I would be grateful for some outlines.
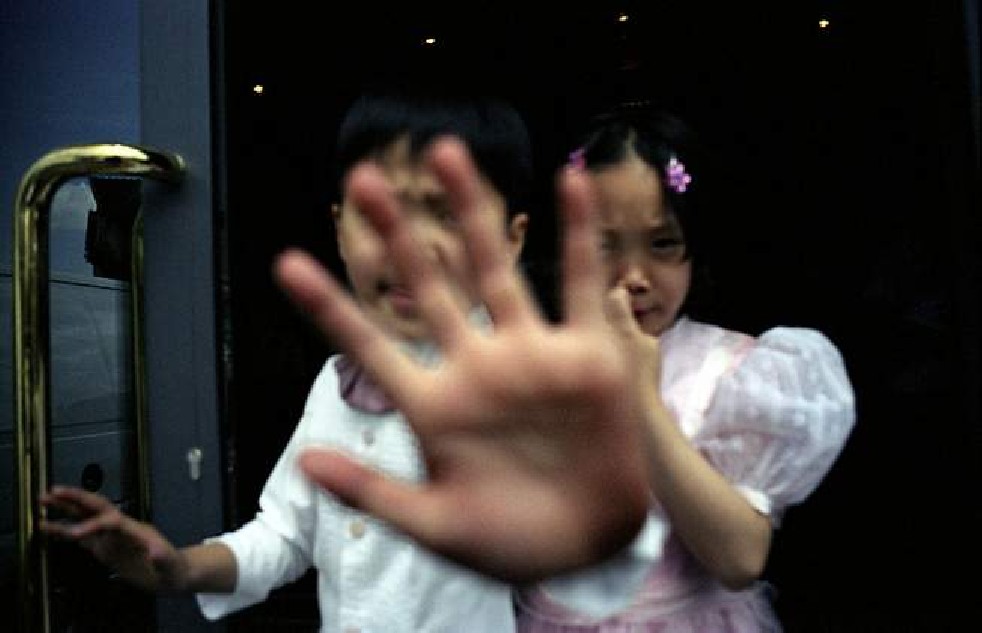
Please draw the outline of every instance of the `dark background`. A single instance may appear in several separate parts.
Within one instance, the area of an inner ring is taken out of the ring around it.
[[[836,466],[813,496],[789,512],[777,536],[765,577],[777,587],[776,607],[790,633],[797,631],[948,631],[980,616],[976,593],[980,546],[980,445],[978,130],[971,121],[980,96],[970,88],[970,59],[978,71],[978,25],[973,25],[974,51],[966,41],[965,3],[938,1],[903,9],[896,3],[846,2],[678,2],[592,3],[593,7],[481,2],[403,7],[364,3],[356,7],[226,2],[222,7],[228,171],[227,246],[233,372],[228,387],[228,430],[234,450],[230,454],[230,528],[251,518],[260,488],[295,424],[311,381],[333,347],[301,319],[270,282],[273,256],[289,244],[309,248],[340,274],[328,212],[331,155],[338,119],[353,97],[371,81],[427,69],[441,73],[449,84],[479,81],[518,105],[531,129],[540,179],[527,259],[530,273],[548,308],[556,228],[550,212],[552,179],[584,117],[603,104],[637,101],[664,105],[690,122],[710,150],[717,304],[702,317],[755,335],[774,325],[816,326],[841,348],[857,394],[857,426]],[[231,621],[236,631],[317,628],[312,575]]]

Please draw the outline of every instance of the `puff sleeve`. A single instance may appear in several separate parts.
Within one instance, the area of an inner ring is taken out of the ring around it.
[[[855,423],[854,395],[842,357],[836,347],[820,332],[804,328],[778,327],[764,333],[740,361],[720,378],[706,411],[704,423],[693,438],[694,444],[706,457],[748,500],[757,510],[769,516],[777,526],[785,509],[804,500],[820,483],[838,457]]]

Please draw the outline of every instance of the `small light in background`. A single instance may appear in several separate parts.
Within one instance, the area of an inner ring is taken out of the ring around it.
[[[427,38],[424,40],[424,44],[427,45],[431,46],[435,45],[437,41],[436,38],[435,38],[429,37],[431,38]]]
[[[252,90],[255,95],[260,96],[264,93],[264,86],[261,84],[257,84],[253,86]]]
[[[625,13],[621,13],[618,17],[618,21],[623,23],[628,21],[629,20],[629,16]]]
[[[830,21],[827,19],[823,18],[818,21],[820,29],[827,29],[830,25]]]

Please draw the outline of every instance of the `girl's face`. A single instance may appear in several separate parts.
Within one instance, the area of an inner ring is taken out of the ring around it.
[[[478,301],[465,248],[446,193],[436,177],[419,161],[410,156],[408,141],[399,140],[377,161],[390,182],[392,193],[402,212],[410,220],[416,238],[440,273],[444,275],[455,292],[463,309],[467,310],[477,305]],[[356,298],[368,316],[389,333],[401,339],[418,340],[431,337],[405,282],[396,274],[383,242],[357,207],[347,199],[333,209],[341,257]],[[524,240],[527,216],[516,215],[507,226],[504,199],[489,187],[485,211],[494,214],[507,231],[508,257],[516,264]]]
[[[676,218],[668,209],[659,173],[638,157],[633,156],[618,164],[592,171],[600,213],[601,238],[609,289],[620,286],[627,290],[633,314],[642,331],[651,336],[658,336],[674,322],[690,287],[691,277],[691,260],[687,259],[684,238]]]

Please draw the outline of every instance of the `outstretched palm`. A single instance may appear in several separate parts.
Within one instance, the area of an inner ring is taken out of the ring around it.
[[[588,185],[580,174],[564,173],[560,191],[565,219],[564,252],[564,323],[557,326],[543,320],[517,271],[507,262],[503,232],[483,210],[486,200],[466,150],[456,141],[442,141],[431,150],[431,165],[453,201],[481,299],[495,325],[490,333],[474,327],[459,306],[449,286],[416,246],[408,223],[403,220],[381,174],[371,166],[359,167],[349,180],[349,192],[385,242],[402,279],[406,279],[441,353],[442,362],[433,369],[418,365],[368,319],[337,284],[312,259],[297,251],[284,254],[276,265],[280,285],[309,316],[372,374],[406,417],[418,437],[428,470],[428,480],[418,486],[388,478],[335,452],[310,448],[300,460],[309,477],[350,504],[388,521],[433,550],[490,575],[512,582],[533,581],[595,562],[629,544],[644,522],[649,500],[643,438],[628,354],[605,317],[603,281]]]

